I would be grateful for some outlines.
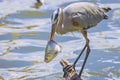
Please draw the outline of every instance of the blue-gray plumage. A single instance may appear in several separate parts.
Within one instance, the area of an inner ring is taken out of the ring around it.
[[[86,43],[79,56],[78,57],[75,61],[73,65],[75,68],[75,65],[86,48],[86,54],[81,70],[79,74],[79,77],[81,77],[81,72],[82,74],[83,70],[84,67],[90,52],[89,40],[87,36],[87,29],[91,28],[95,26],[101,21],[104,19],[107,19],[106,11],[107,12],[112,9],[110,8],[103,8],[98,6],[91,3],[85,2],[76,2],[78,3],[74,3],[69,5],[64,8],[63,9],[59,8],[53,12],[51,20],[52,20],[52,29],[51,33],[50,40],[53,40],[54,39],[54,35],[56,31],[59,34],[64,34],[70,32],[77,31],[81,32],[86,41]]]
[[[60,22],[62,22],[57,24],[59,24],[56,30],[56,32],[60,34],[64,34],[68,32],[76,31],[80,31],[88,29],[95,26],[98,23],[102,20],[106,18],[107,14],[106,16],[106,12],[105,9],[102,8],[90,3],[84,2],[80,2],[78,3],[74,3],[69,5],[62,10],[61,8],[61,14],[58,16],[61,16]]]

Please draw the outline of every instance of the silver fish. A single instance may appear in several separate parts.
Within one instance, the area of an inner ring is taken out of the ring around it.
[[[44,61],[47,63],[53,60],[57,55],[57,54],[61,52],[62,48],[61,46],[56,43],[56,42],[52,40],[53,41],[49,41],[47,44],[45,51],[45,56]]]

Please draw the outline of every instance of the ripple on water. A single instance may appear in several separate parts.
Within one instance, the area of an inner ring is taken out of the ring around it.
[[[46,49],[43,47],[30,46],[20,46],[22,47],[12,49],[11,52],[20,53],[24,54],[29,53],[37,52],[38,51],[42,51]]]
[[[48,40],[50,35],[50,33],[48,32],[37,32],[33,31],[35,32],[31,31],[33,32],[26,32],[16,33],[16,32],[4,34],[0,35],[0,40],[9,40],[22,39],[29,39],[42,40]],[[63,36],[55,35],[55,40],[58,42],[64,42],[72,40],[76,40],[80,38],[69,36]]]
[[[43,6],[36,4],[35,0],[0,0],[0,12],[0,48],[1,46],[0,53],[0,79],[5,80],[50,80],[48,79],[57,80],[62,80],[63,78],[62,79],[63,74],[62,73],[54,74],[52,73],[62,72],[62,69],[60,69],[59,59],[64,56],[70,60],[72,63],[75,59],[76,55],[78,55],[83,45],[84,40],[80,39],[80,35],[75,35],[75,37],[67,35],[62,36],[56,35],[55,36],[55,41],[61,44],[62,44],[63,48],[64,48],[62,53],[57,56],[52,62],[47,64],[43,62],[44,58],[44,50],[50,35],[51,28],[51,24],[50,17],[54,9],[55,9],[59,7],[64,7],[72,2],[81,1],[79,0],[45,0],[45,4]],[[120,50],[119,51],[120,44],[118,44],[120,39],[120,32],[119,28],[120,22],[120,7],[119,0],[98,0],[100,1],[94,0],[85,0],[83,1],[91,2],[97,4],[111,7],[113,9],[108,13],[109,19],[105,20],[100,23],[94,28],[89,30],[90,46],[92,50],[86,65],[83,75],[83,79],[86,78],[86,80],[118,80],[120,77],[120,58],[119,54]],[[81,65],[83,60],[83,56],[80,61],[78,63],[76,67],[78,69]],[[103,34],[99,34],[100,31]],[[39,63],[42,62],[44,63]]]
[[[38,19],[44,18],[48,18],[49,15],[50,16],[51,15],[47,12],[42,12],[35,10],[37,11],[30,11],[24,10],[26,11],[19,11],[15,13],[11,14],[6,18],[11,19],[36,19],[40,18]],[[47,15],[48,15],[48,16],[47,16]]]
[[[16,68],[17,67],[18,68],[32,65],[32,63],[28,61],[24,61],[14,60],[8,60],[0,59],[0,68]]]

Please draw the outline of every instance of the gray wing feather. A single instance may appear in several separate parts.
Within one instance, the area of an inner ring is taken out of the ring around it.
[[[94,5],[93,5],[89,4],[91,5],[86,5],[75,9],[74,7],[74,12],[72,12],[72,20],[78,23],[79,23],[80,27],[86,28],[86,29],[94,26],[98,24],[97,23],[104,19],[105,15],[106,15],[103,9],[98,7]]]

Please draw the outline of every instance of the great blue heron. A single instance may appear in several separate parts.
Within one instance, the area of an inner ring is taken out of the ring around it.
[[[53,12],[52,17],[51,15],[52,24],[52,28],[51,32],[50,41],[54,39],[54,35],[56,31],[59,34],[64,34],[70,32],[77,31],[81,32],[86,41],[86,43],[81,52],[75,61],[73,65],[75,67],[76,64],[80,57],[86,48],[86,53],[85,58],[83,64],[79,73],[79,76],[80,78],[83,71],[84,67],[90,52],[90,48],[89,44],[90,40],[88,39],[87,32],[88,29],[93,27],[97,25],[97,23],[98,23],[104,19],[106,19],[109,17],[105,13],[112,9],[110,8],[103,8],[98,6],[91,3],[85,2],[76,2],[78,3],[74,3],[69,5],[63,9],[59,8]]]

